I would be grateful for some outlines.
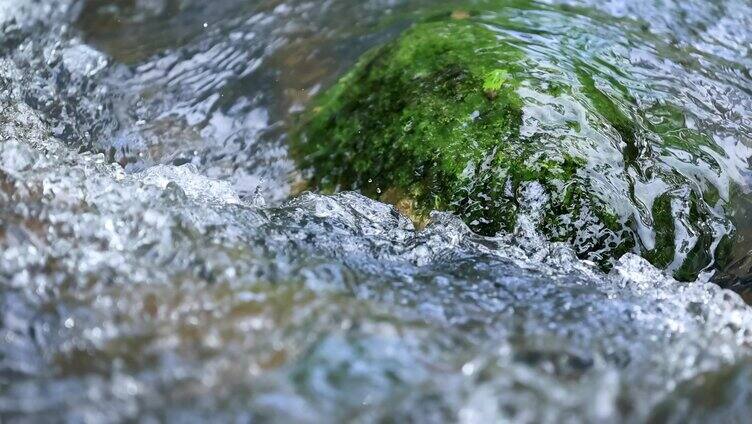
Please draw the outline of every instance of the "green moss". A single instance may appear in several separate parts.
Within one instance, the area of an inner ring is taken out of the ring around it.
[[[397,41],[367,54],[335,87],[318,100],[306,118],[306,143],[297,144],[304,168],[315,168],[313,183],[321,190],[358,189],[373,196],[394,187],[417,201],[419,215],[434,208],[456,210],[477,223],[474,227],[487,233],[513,226],[513,205],[508,202],[492,205],[482,200],[486,195],[503,200],[505,177],[531,181],[540,173],[559,172],[550,166],[537,168],[523,166],[521,153],[507,149],[503,143],[517,138],[522,117],[521,102],[514,90],[520,81],[513,76],[519,71],[514,64],[521,54],[516,48],[499,44],[492,31],[462,21],[427,23],[413,28]],[[532,154],[533,148],[514,143]]]
[[[725,152],[708,137],[701,133],[688,127],[684,112],[676,106],[665,103],[660,103],[652,106],[645,111],[646,122],[649,129],[660,136],[662,141],[661,146],[665,149],[675,149],[687,152],[707,163],[715,165],[715,170],[719,169],[718,165],[709,152],[714,152],[720,155],[725,155]]]
[[[497,69],[492,71],[487,74],[483,84],[483,88],[486,93],[492,97],[494,97],[501,88],[504,83],[508,80],[509,76],[508,72],[503,69]]]
[[[577,70],[577,74],[582,87],[583,93],[589,98],[597,112],[617,131],[625,145],[623,152],[624,162],[626,166],[634,165],[639,153],[636,140],[636,131],[634,121],[628,117],[608,95],[597,88],[593,76],[592,70],[586,70],[585,65],[580,64]]]
[[[655,200],[652,210],[653,220],[653,227],[655,230],[655,247],[651,250],[646,251],[643,256],[655,265],[662,268],[668,266],[674,259],[674,248],[675,230],[671,202],[671,198],[668,193],[665,193]]]

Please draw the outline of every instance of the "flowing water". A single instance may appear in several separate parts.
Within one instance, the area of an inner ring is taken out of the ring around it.
[[[561,43],[605,73],[627,81],[625,88],[640,104],[669,100],[687,112],[687,125],[712,138],[717,169],[691,168],[692,158],[677,157],[676,166],[727,187],[738,239],[730,266],[718,275],[702,274],[697,282],[679,283],[634,254],[625,254],[608,275],[578,258],[568,245],[546,242],[534,230],[545,194],[537,182],[525,186],[526,207],[514,233],[481,238],[450,214],[435,212],[428,227],[418,230],[392,207],[353,193],[291,195],[300,179],[287,150],[286,130],[310,97],[332,83],[365,51],[396,36],[413,21],[455,10],[457,2],[417,0],[264,0],[124,0],[114,1],[0,0],[0,422],[332,422],[745,422],[752,413],[752,309],[729,286],[742,293],[750,278],[749,201],[752,113],[752,7],[747,1],[466,1],[465,8],[493,9],[507,18],[506,34],[532,46]],[[543,49],[538,54],[553,65],[566,60]]]

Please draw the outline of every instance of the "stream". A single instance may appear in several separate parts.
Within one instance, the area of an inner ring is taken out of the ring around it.
[[[744,0],[626,0],[466,1],[465,8],[493,9],[502,31],[543,63],[562,67],[576,59],[589,62],[598,74],[611,78],[641,105],[670,100],[687,113],[687,126],[705,134],[715,145],[701,159],[668,152],[676,168],[711,184],[733,206],[732,223],[739,238],[723,271],[701,273],[696,282],[679,282],[634,253],[626,253],[608,273],[579,258],[569,245],[548,241],[535,231],[545,193],[534,181],[524,188],[525,203],[514,231],[484,237],[473,232],[456,216],[436,210],[426,228],[418,228],[392,206],[350,191],[327,195],[300,191],[301,174],[289,152],[287,131],[313,96],[333,84],[365,51],[395,38],[412,23],[456,10],[456,2],[432,0],[0,0],[0,423],[231,422],[459,422],[466,423],[657,422],[746,422],[752,414],[752,310],[745,300],[752,300],[752,170],[752,3]],[[555,104],[542,104],[539,114],[553,113]]]

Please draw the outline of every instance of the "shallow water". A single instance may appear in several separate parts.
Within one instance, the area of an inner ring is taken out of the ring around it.
[[[739,234],[734,263],[721,277],[706,275],[694,283],[679,283],[630,253],[607,275],[581,260],[565,245],[545,242],[534,230],[542,188],[533,182],[524,189],[530,203],[514,233],[485,238],[474,234],[454,216],[436,212],[429,227],[418,231],[391,207],[353,193],[289,196],[299,178],[287,152],[285,130],[310,97],[334,81],[364,51],[395,36],[412,21],[456,8],[437,1],[147,1],[0,1],[0,293],[0,422],[236,421],[241,422],[335,421],[590,422],[612,421],[743,422],[752,412],[752,312],[739,295],[707,281],[711,278],[742,291],[749,278],[748,199],[752,95],[752,10],[746,2],[507,2],[475,2],[467,7],[493,7],[508,19],[507,36],[535,45],[548,37],[597,57],[599,69],[626,81],[630,94],[646,105],[666,98],[688,111],[692,123],[720,147],[714,181],[739,188],[735,226]],[[581,39],[562,38],[562,22],[600,30]],[[520,31],[517,24],[545,18],[551,25],[540,35]]]

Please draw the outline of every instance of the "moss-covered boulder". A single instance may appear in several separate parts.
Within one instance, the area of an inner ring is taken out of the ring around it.
[[[586,64],[574,59],[561,67],[539,57],[485,20],[455,14],[463,19],[435,19],[412,26],[396,40],[366,53],[352,70],[310,104],[293,136],[293,150],[312,187],[325,192],[353,189],[396,204],[418,222],[432,209],[451,211],[462,217],[473,230],[486,235],[513,229],[522,206],[521,187],[534,180],[544,187],[547,197],[539,230],[551,239],[570,242],[581,256],[608,268],[613,260],[628,251],[638,251],[658,266],[673,270],[681,278],[691,278],[714,262],[729,225],[717,207],[719,197],[707,185],[703,187],[659,157],[662,149],[678,149],[693,154],[707,154],[708,139],[684,126],[682,111],[668,104],[657,104],[650,108],[638,108],[624,89]]]

